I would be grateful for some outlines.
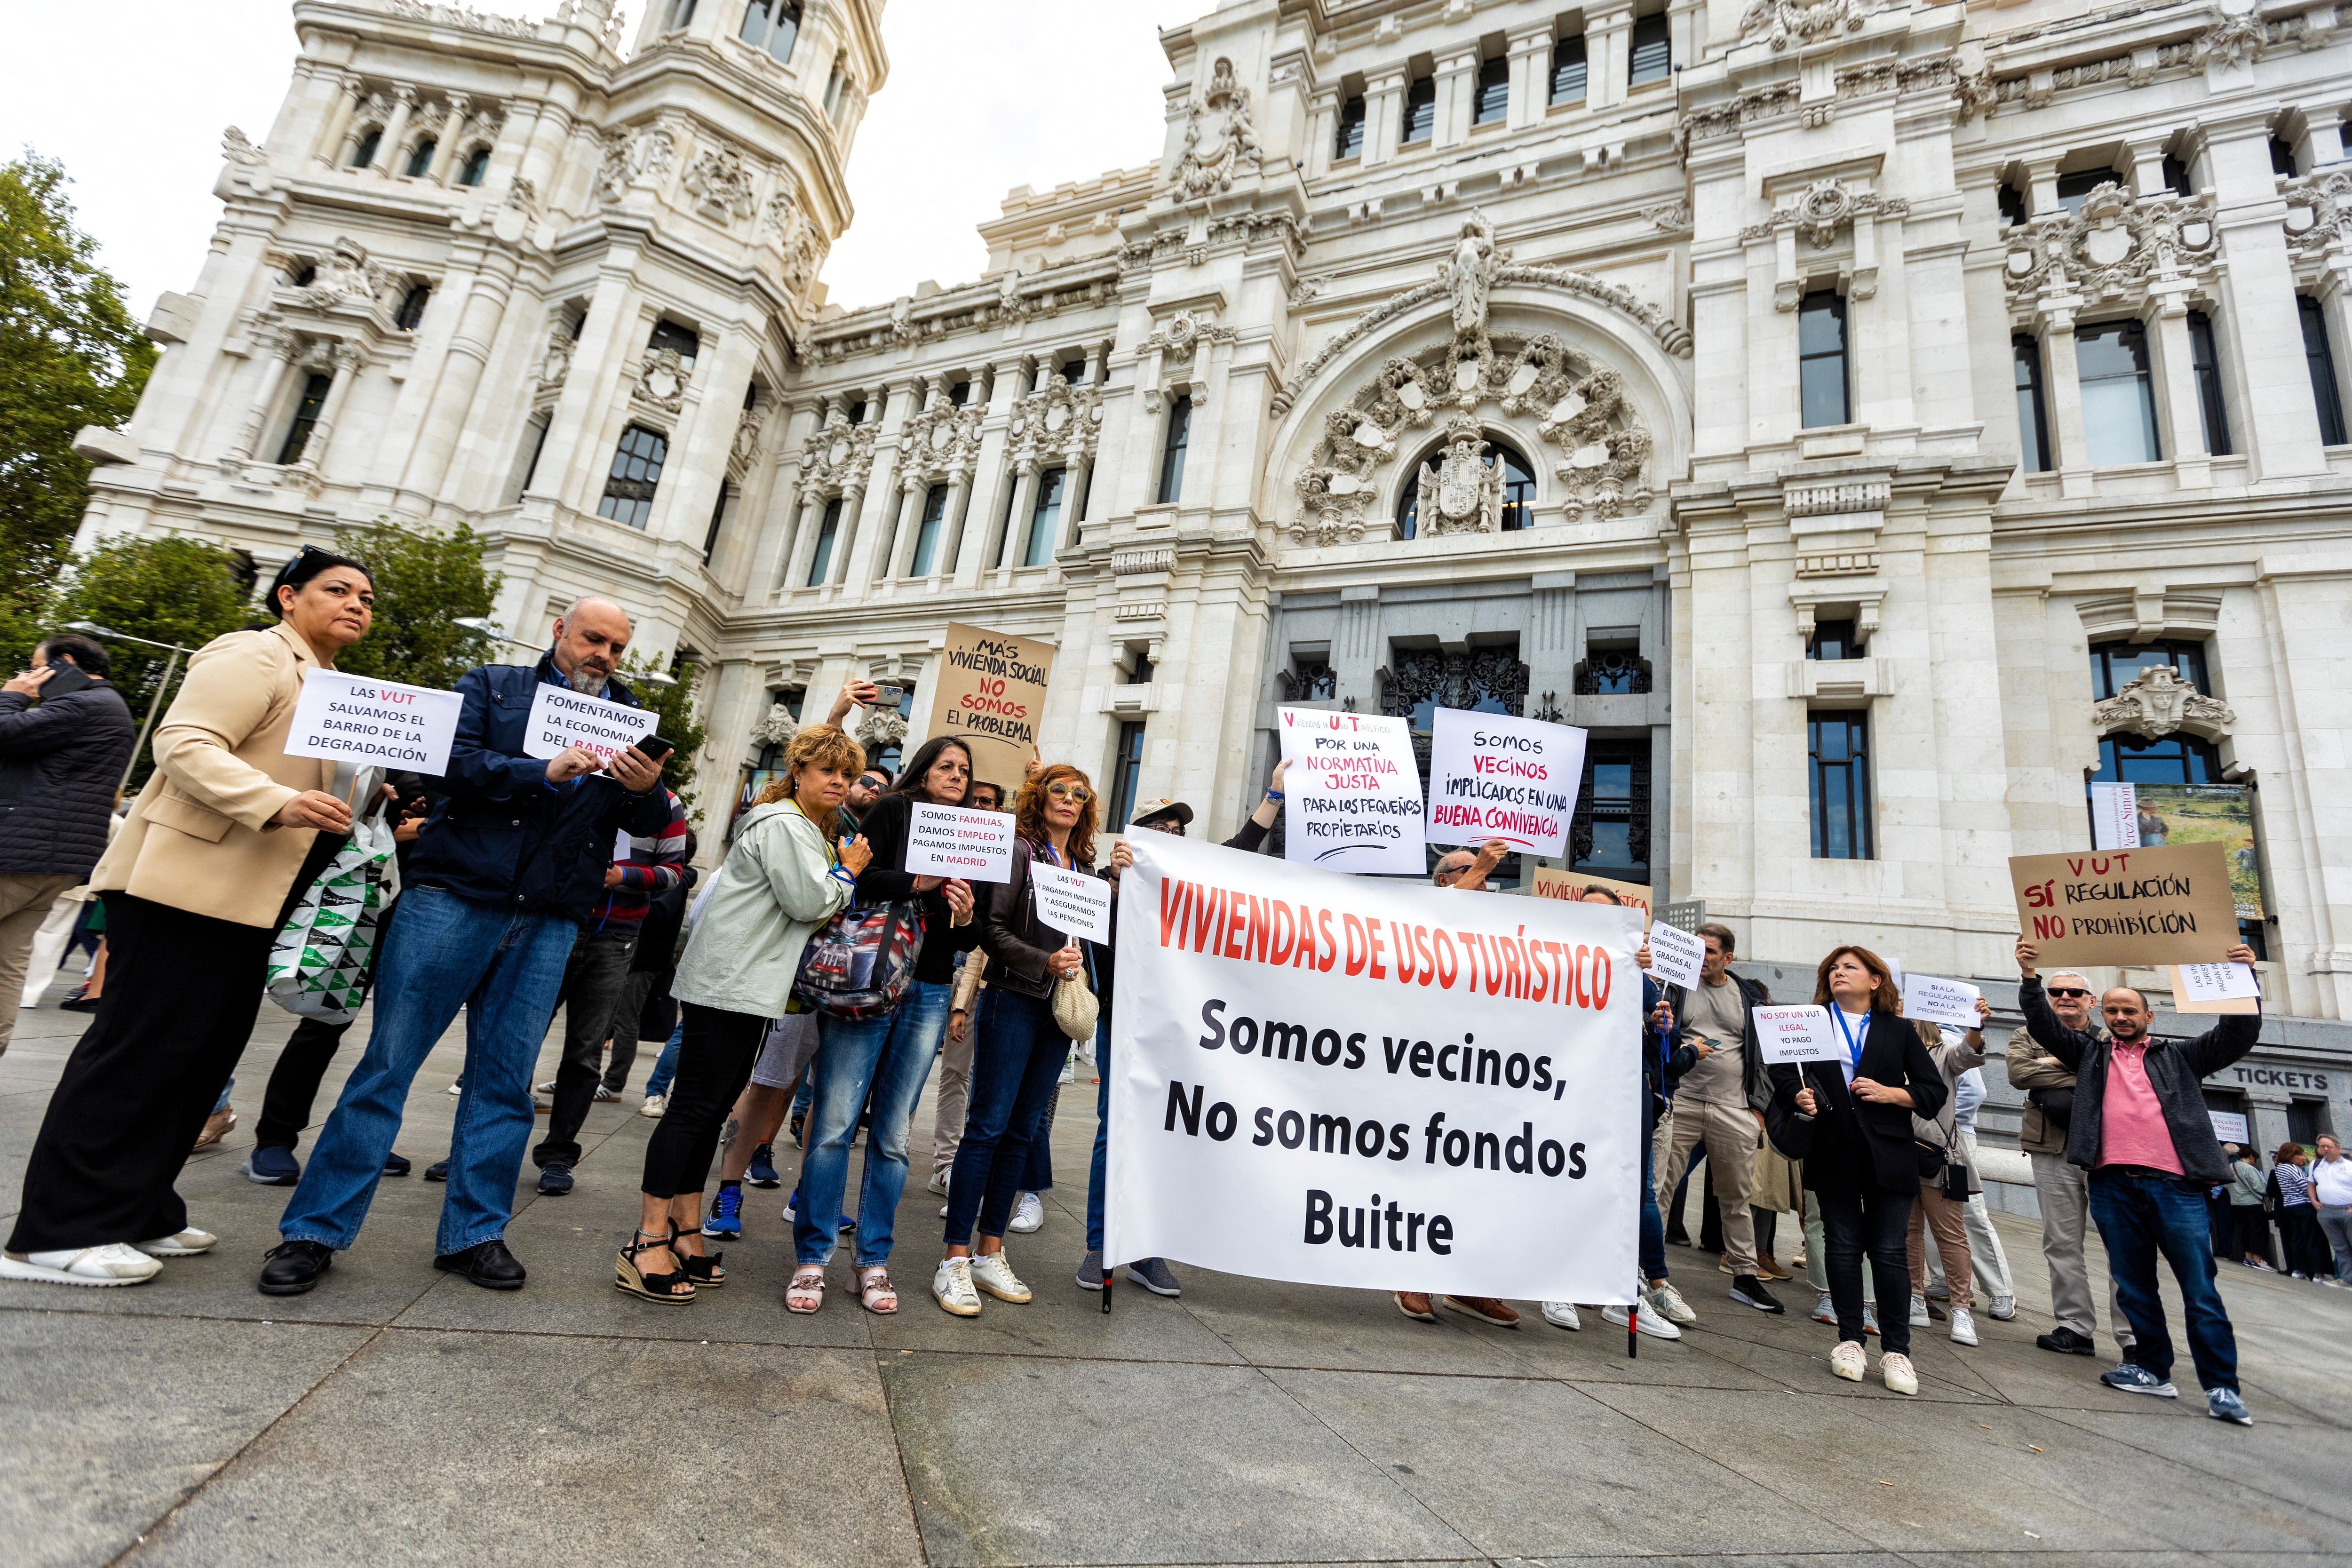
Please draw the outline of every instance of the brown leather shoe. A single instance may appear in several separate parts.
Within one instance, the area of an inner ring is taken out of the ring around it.
[[[224,1110],[209,1115],[191,1152],[201,1150],[218,1142],[238,1124],[234,1110]]]
[[[1779,1281],[1791,1279],[1790,1273],[1768,1255],[1759,1254],[1757,1260],[1757,1275],[1764,1279]]]
[[[1427,1294],[1413,1292],[1394,1292],[1394,1299],[1401,1311],[1409,1318],[1422,1321],[1433,1323],[1439,1321],[1432,1309],[1431,1299]]]
[[[1449,1295],[1442,1298],[1444,1304],[1452,1309],[1493,1325],[1517,1328],[1521,1318],[1516,1310],[1498,1300],[1487,1298],[1464,1298]]]

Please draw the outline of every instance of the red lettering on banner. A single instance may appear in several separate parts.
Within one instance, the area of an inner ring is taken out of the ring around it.
[[[1353,914],[1343,914],[1342,921],[1346,934],[1346,974],[1354,976],[1363,972],[1368,957],[1362,920]]]
[[[1160,942],[1163,948],[1169,947],[1171,931],[1179,928],[1184,899],[1191,889],[1191,884],[1163,878],[1160,887]]]
[[[1613,964],[1607,963],[1605,950],[1596,947],[1593,951],[1594,962],[1592,978],[1591,1006],[1596,1010],[1605,1009],[1613,980]]]
[[[1376,980],[1387,978],[1387,971],[1382,963],[1383,942],[1380,920],[1374,918],[1367,921],[1369,942],[1369,977]]]
[[[1321,948],[1316,965],[1319,972],[1328,973],[1338,960],[1339,949],[1332,931],[1331,910],[1318,910]]]
[[[1226,936],[1220,956],[1241,961],[1245,957],[1244,945],[1247,938],[1251,906],[1258,901],[1236,891],[1230,896]]]

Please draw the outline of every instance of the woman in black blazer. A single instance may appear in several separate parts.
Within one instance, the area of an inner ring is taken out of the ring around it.
[[[1839,1342],[1830,1358],[1836,1375],[1856,1382],[1864,1376],[1863,1258],[1866,1251],[1877,1280],[1908,1279],[1907,1233],[1909,1211],[1920,1187],[1919,1147],[1913,1138],[1912,1115],[1934,1118],[1947,1096],[1945,1083],[1914,1025],[1900,1017],[1900,998],[1887,965],[1867,949],[1847,944],[1835,949],[1819,964],[1814,1005],[1827,1007],[1839,1058],[1829,1061],[1773,1065],[1769,1070],[1780,1108],[1812,1119],[1812,1144],[1803,1159],[1803,1182],[1819,1200],[1824,1228],[1827,1279],[1839,1321]],[[1896,1309],[1882,1315],[1882,1379],[1894,1393],[1915,1394],[1918,1384],[1910,1362],[1907,1314]]]

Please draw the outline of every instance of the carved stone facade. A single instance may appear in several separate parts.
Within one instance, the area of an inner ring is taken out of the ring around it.
[[[2116,690],[2114,696],[2096,704],[2092,716],[2093,726],[2102,734],[2125,733],[2153,741],[2183,731],[2210,742],[2225,738],[2237,719],[2230,705],[2200,693],[2168,667],[2159,667],[2145,672]]]

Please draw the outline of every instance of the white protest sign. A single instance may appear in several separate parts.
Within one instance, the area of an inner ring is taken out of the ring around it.
[[[1704,940],[1669,925],[1653,922],[1648,936],[1652,957],[1651,974],[1660,982],[1689,987],[1699,984],[1702,965],[1706,952]]]
[[[1423,796],[1410,726],[1403,718],[1284,707],[1276,710],[1283,757],[1293,764],[1286,776],[1286,858],[1338,871],[1421,876],[1426,871]]]
[[[1477,846],[1497,838],[1519,850],[1552,857],[1562,856],[1581,783],[1587,732],[1581,729],[1509,716],[1439,708],[1433,715],[1426,834],[1428,843]]]
[[[1927,1022],[1943,1027],[1965,1031],[1981,1027],[1975,1006],[1981,991],[1972,984],[1919,974],[1909,975],[1901,991],[1903,1017],[1916,1022]]]
[[[2242,963],[2221,963],[2172,965],[2177,1000],[2205,1003],[2259,998],[2262,994],[2258,979],[2252,966]]]
[[[1029,868],[1040,921],[1064,935],[1108,944],[1111,940],[1111,891],[1107,880],[1033,860]]]
[[[2212,1110],[2209,1110],[2208,1115],[2217,1140],[2244,1145],[2252,1142],[2248,1119],[2244,1114]]]
[[[1768,1063],[1797,1063],[1837,1060],[1843,1049],[1824,1006],[1807,1005],[1758,1007],[1752,1011],[1759,1033],[1761,1059]]]
[[[1010,882],[1016,821],[1011,815],[919,803],[913,803],[904,871],[919,875],[935,875],[971,881]]]
[[[1632,1294],[1641,1166],[1639,915],[1617,907],[1467,894],[1415,884],[1364,881],[1160,835],[1139,834],[1122,886],[1108,1132],[1107,1257],[1165,1256],[1225,1272],[1337,1286],[1623,1304]]]
[[[307,670],[284,750],[286,754],[324,757],[358,765],[381,764],[436,775],[444,774],[464,700],[459,694],[312,668]]]
[[[537,686],[527,722],[522,752],[534,758],[552,758],[572,746],[581,746],[604,760],[654,731],[658,722],[657,713],[541,682]]]
[[[2140,847],[2136,787],[2129,784],[2093,783],[2088,786],[2091,804],[2093,847],[2097,850],[2126,849]]]

